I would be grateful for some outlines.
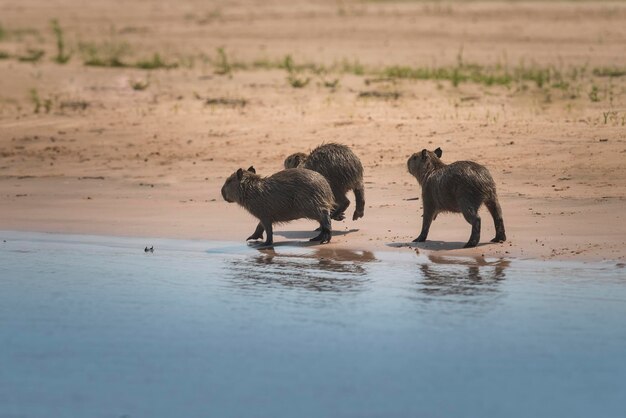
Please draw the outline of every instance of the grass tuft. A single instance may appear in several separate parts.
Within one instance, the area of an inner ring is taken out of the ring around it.
[[[35,63],[40,61],[41,59],[45,54],[44,50],[38,49],[27,49],[26,53],[25,55],[21,55],[17,57],[19,61],[24,62],[31,62]]]
[[[159,54],[155,53],[151,59],[145,60],[141,60],[135,63],[133,66],[140,69],[150,70],[157,69],[169,69],[178,67],[178,63],[168,63],[164,62]]]
[[[396,100],[400,98],[401,94],[396,91],[363,91],[358,94],[358,98],[375,98],[387,100]]]
[[[84,58],[84,64],[88,66],[105,67],[119,68],[128,66],[123,60],[123,57],[129,53],[130,48],[127,43],[105,42],[100,44],[92,43],[83,43],[79,44],[79,49]]]
[[[608,67],[603,67],[599,68],[595,68],[592,73],[596,76],[601,77],[621,77],[626,75],[626,68]]]
[[[129,83],[133,90],[137,91],[141,91],[145,90],[149,87],[150,83],[149,79],[144,80],[146,81],[138,80],[130,80],[130,82]]]
[[[54,61],[60,64],[64,64],[68,62],[72,54],[65,51],[65,44],[64,40],[63,31],[58,22],[59,21],[55,19],[51,21],[52,29],[56,38],[57,52],[56,56],[54,57]]]

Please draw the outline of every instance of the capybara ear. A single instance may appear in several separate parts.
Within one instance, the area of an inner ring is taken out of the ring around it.
[[[243,169],[239,168],[237,171],[237,179],[240,180],[242,179],[243,175]]]
[[[442,154],[442,152],[441,148],[438,147],[434,152],[437,157],[440,158],[441,158]]]
[[[251,172],[255,174],[256,174],[256,171],[254,167],[252,166],[250,166],[247,171]]]
[[[421,153],[421,155],[422,159],[426,159],[427,157],[427,150],[425,149],[423,149]]]

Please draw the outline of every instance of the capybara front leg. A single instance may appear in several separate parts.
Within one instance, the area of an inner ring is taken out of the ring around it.
[[[412,242],[424,242],[428,235],[430,226],[432,222],[435,215],[434,211],[429,208],[425,207],[424,210],[422,224],[422,229],[420,235]]]
[[[259,222],[253,234],[246,239],[247,240],[245,241],[262,239],[263,237],[263,233],[265,229],[262,224],[263,223]]]

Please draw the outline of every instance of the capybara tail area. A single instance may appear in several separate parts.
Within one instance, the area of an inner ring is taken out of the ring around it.
[[[501,207],[496,196],[493,197],[485,201],[485,205],[488,209],[492,217],[493,217],[496,234],[495,238],[490,241],[493,242],[502,242],[506,241],[506,236],[502,213]]]
[[[320,221],[320,234],[309,241],[318,241],[322,244],[330,242],[332,234],[331,225],[330,210],[323,210]]]
[[[365,204],[364,195],[364,187],[362,183],[358,187],[353,190],[355,195],[356,207],[353,216],[353,220],[356,220],[364,216],[364,208]]]

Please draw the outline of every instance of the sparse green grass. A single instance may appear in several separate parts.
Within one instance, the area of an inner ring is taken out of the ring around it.
[[[84,100],[66,100],[61,102],[59,106],[61,110],[65,110],[68,109],[74,111],[83,111],[87,109],[89,107],[90,103]]]
[[[64,64],[68,62],[71,57],[71,53],[66,52],[63,31],[60,25],[56,19],[51,21],[52,29],[54,33],[56,41],[57,51],[54,61],[60,64]]]
[[[38,40],[42,40],[39,31],[35,29],[27,28],[21,28],[9,29],[5,28],[1,23],[0,26],[0,41],[9,40],[15,40],[20,41],[24,38],[28,36],[36,38]]]
[[[147,80],[130,80],[130,82],[129,83],[133,90],[137,91],[141,91],[145,90],[149,87],[150,83],[149,79],[145,79]]]
[[[396,91],[379,91],[375,90],[373,91],[363,91],[358,94],[358,98],[375,98],[387,100],[396,100],[400,98],[401,94]]]
[[[357,60],[350,61],[348,60],[343,60],[340,65],[340,72],[361,76],[366,74],[366,70],[364,66]]]
[[[215,74],[222,75],[230,75],[232,72],[232,66],[231,66],[226,52],[224,48],[220,47],[221,48],[217,48],[217,59],[214,65],[215,67]]]
[[[84,65],[91,66],[117,68],[132,67],[146,70],[163,69],[169,69],[178,67],[178,63],[165,61],[157,52],[147,59],[142,59],[132,63],[129,58],[131,48],[126,42],[105,42],[100,44],[92,43],[80,43],[79,48],[84,60]]]
[[[294,73],[290,73],[287,78],[288,83],[294,88],[302,88],[309,84],[310,80],[309,76],[305,78],[301,77]]]
[[[29,96],[32,103],[34,107],[33,112],[37,114],[40,113],[42,106],[47,114],[51,111],[53,103],[51,99],[49,98],[42,100],[38,93],[37,89],[34,88],[29,91]]]
[[[0,59],[6,59],[10,58],[10,54],[4,51],[0,51]]]
[[[205,104],[205,105],[214,106],[239,107],[244,107],[248,104],[246,99],[234,98],[219,97],[217,98],[207,98],[203,99]],[[196,97],[200,98],[199,96]]]
[[[596,76],[601,77],[619,77],[626,76],[626,68],[608,67],[602,67],[598,68],[595,68],[592,73]]]
[[[591,90],[588,94],[589,99],[593,102],[598,102],[600,101],[599,94],[599,90],[598,86],[594,85],[591,86]]]
[[[335,90],[339,85],[340,80],[337,78],[331,81],[325,80],[323,80],[323,86],[330,89]]]
[[[19,61],[24,62],[30,62],[34,63],[39,62],[44,55],[45,55],[45,51],[40,49],[36,49],[28,48],[25,55],[20,55],[17,57]]]
[[[105,42],[100,44],[92,43],[79,43],[79,50],[83,57],[85,65],[89,66],[104,67],[111,67],[115,68],[128,66],[123,62],[124,56],[127,56],[130,50],[130,46],[124,42]]]
[[[168,63],[164,61],[158,53],[155,53],[150,59],[137,61],[133,66],[140,69],[150,70],[157,69],[168,69],[175,68],[179,65],[176,63]]]

